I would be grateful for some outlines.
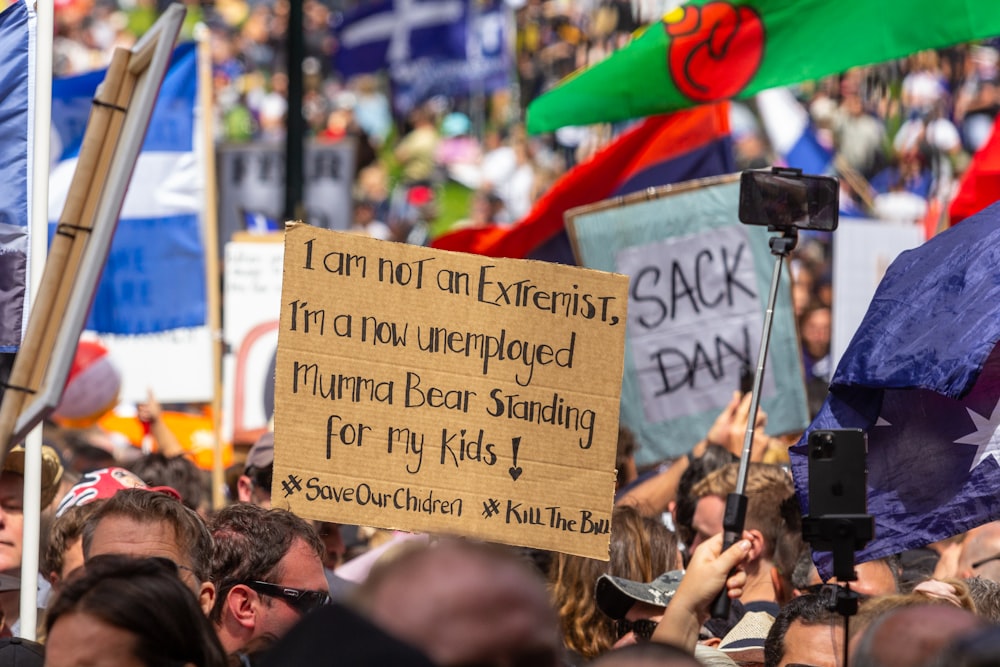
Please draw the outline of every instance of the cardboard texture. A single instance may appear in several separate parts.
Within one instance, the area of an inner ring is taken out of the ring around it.
[[[312,519],[434,533],[448,533],[608,560],[615,476],[614,468],[623,362],[628,280],[625,276],[541,262],[489,258],[388,242],[293,223],[287,227],[275,384],[275,466],[272,503]]]

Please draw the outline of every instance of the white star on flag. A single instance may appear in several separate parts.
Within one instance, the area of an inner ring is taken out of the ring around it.
[[[957,444],[977,445],[977,451],[970,470],[978,466],[986,457],[991,456],[1000,464],[1000,402],[999,400],[989,419],[971,409],[966,408],[976,430],[953,442]]]

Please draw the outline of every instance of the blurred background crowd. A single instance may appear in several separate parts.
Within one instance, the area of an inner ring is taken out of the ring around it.
[[[336,38],[332,26],[359,2],[304,0],[304,116],[311,141],[356,140],[358,157],[353,187],[353,230],[379,238],[423,243],[443,231],[469,225],[517,223],[561,175],[619,134],[628,124],[564,128],[554,133],[529,137],[522,125],[528,103],[568,74],[597,61],[627,43],[636,30],[659,18],[670,4],[652,2],[529,0],[510,2],[503,8],[509,21],[514,86],[491,93],[481,106],[467,97],[433,96],[406,113],[395,113],[389,82],[382,73],[344,78],[335,69]],[[947,204],[972,156],[989,138],[998,109],[998,39],[915,54],[907,58],[860,68],[790,88],[799,104],[807,111],[818,141],[835,155],[831,166],[841,177],[841,216],[919,223]],[[288,1],[228,0],[189,2],[184,36],[190,37],[198,23],[208,26],[213,68],[216,142],[224,144],[283,140],[288,109],[287,37]],[[106,65],[113,47],[132,43],[156,18],[166,3],[162,0],[56,0],[55,75],[64,77]],[[814,384],[814,402],[821,398],[832,370],[829,360],[832,294],[830,241],[818,234],[800,244],[793,263],[794,297],[807,380]],[[731,103],[730,126],[738,169],[772,165],[777,158],[757,104],[752,98]]]

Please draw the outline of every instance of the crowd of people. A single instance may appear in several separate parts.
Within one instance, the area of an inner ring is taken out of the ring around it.
[[[274,435],[266,433],[231,471],[228,506],[211,509],[207,475],[189,460],[160,420],[155,400],[139,408],[160,453],[105,446],[108,433],[50,430],[43,460],[43,512],[37,644],[20,638],[19,570],[24,549],[22,508],[24,451],[16,447],[5,459],[0,481],[0,650],[45,665],[223,665],[384,664],[452,666],[805,665],[836,667],[846,664],[907,667],[1000,664],[1000,523],[992,523],[937,544],[858,565],[848,588],[822,579],[814,562],[786,464],[789,439],[766,435],[762,413],[748,468],[746,530],[736,545],[722,549],[725,498],[733,491],[749,414],[747,397],[737,394],[690,454],[640,471],[633,456],[641,444],[624,428],[619,436],[618,481],[609,561],[456,539],[309,521],[270,506]],[[461,225],[515,224],[558,177],[624,128],[571,128],[543,137],[528,137],[521,123],[527,104],[562,77],[622,46],[645,19],[632,3],[613,1],[592,4],[529,0],[514,11],[516,86],[490,98],[484,124],[478,126],[468,100],[434,98],[400,118],[383,75],[341,80],[334,67],[331,19],[347,4],[305,0],[304,112],[314,141],[359,141],[352,230],[381,239],[424,243],[442,209],[437,196],[444,183],[460,184],[474,194]],[[921,53],[794,87],[840,177],[843,214],[913,223],[924,218],[931,202],[948,202],[971,157],[987,140],[1000,105],[997,43],[986,42]],[[285,49],[289,3],[219,0],[213,4],[189,3],[190,27],[203,20],[210,31],[218,142],[274,141],[284,138],[288,82]],[[129,44],[156,17],[156,3],[109,0],[57,1],[56,75],[70,75],[105,65],[112,47]],[[812,413],[818,411],[833,370],[830,358],[832,291],[830,240],[816,234],[804,240],[793,256],[793,298]],[[753,99],[731,103],[731,126],[736,162],[741,169],[773,164],[777,158]],[[720,594],[730,599],[728,614],[711,613]]]
[[[31,545],[24,542],[24,448],[11,450],[0,472],[0,662],[7,651],[34,665],[227,665],[380,664],[467,666],[805,665],[837,667],[846,663],[908,667],[997,664],[1000,652],[1000,522],[989,523],[942,542],[856,565],[854,581],[821,577],[808,542],[789,471],[780,462],[783,443],[762,433],[754,441],[746,474],[747,515],[741,539],[725,550],[722,536],[726,498],[735,489],[750,400],[736,393],[701,442],[667,468],[645,475],[630,462],[635,439],[624,427],[619,434],[618,490],[611,525],[609,561],[441,535],[427,535],[311,521],[270,505],[274,460],[273,432],[264,434],[249,451],[231,485],[232,501],[217,510],[207,507],[206,476],[181,452],[143,454],[135,448],[127,468],[72,455],[87,444],[82,432],[51,429],[42,453],[41,496],[44,528],[40,553],[37,642],[23,639],[20,609],[20,561]],[[721,612],[716,608],[720,594],[729,602]]]

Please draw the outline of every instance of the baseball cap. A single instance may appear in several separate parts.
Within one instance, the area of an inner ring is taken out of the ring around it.
[[[269,465],[273,464],[274,458],[274,436],[273,432],[267,432],[260,436],[248,452],[245,463],[245,471],[252,467],[259,469],[265,468]]]
[[[58,490],[63,473],[63,466],[55,449],[47,445],[42,445],[41,493],[41,507],[47,507],[53,500]],[[23,476],[25,468],[25,449],[23,445],[17,445],[10,450],[4,460],[2,470],[4,472],[11,472]]]
[[[44,651],[42,645],[36,642],[18,637],[0,638],[0,667],[42,667],[44,663]]]
[[[684,575],[684,570],[670,570],[650,582],[640,582],[604,574],[599,577],[596,584],[595,595],[598,608],[609,617],[616,620],[624,618],[632,606],[637,602],[643,602],[655,606],[666,607],[675,593]]]
[[[56,517],[60,516],[72,507],[111,497],[120,490],[134,488],[140,488],[169,495],[181,501],[180,494],[170,486],[149,486],[140,478],[130,471],[119,467],[109,467],[85,473],[79,482],[70,489],[60,502],[56,511]]]

